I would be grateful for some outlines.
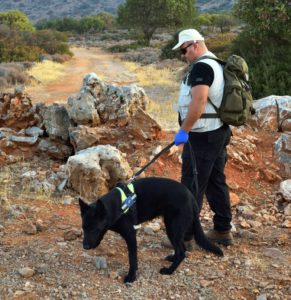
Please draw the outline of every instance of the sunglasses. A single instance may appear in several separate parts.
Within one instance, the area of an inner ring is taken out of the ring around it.
[[[181,54],[185,55],[187,52],[188,47],[192,46],[194,44],[192,43],[183,48],[180,48],[180,50]]]

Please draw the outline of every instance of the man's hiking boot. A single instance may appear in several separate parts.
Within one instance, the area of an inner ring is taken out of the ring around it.
[[[198,247],[194,240],[189,240],[191,241],[184,241],[184,244],[186,248],[186,251],[191,251],[198,248]],[[161,244],[163,247],[173,249],[173,247],[170,241],[166,235],[162,240]]]
[[[233,245],[234,243],[233,235],[232,234],[230,230],[228,231],[216,231],[218,230],[210,229],[206,234],[207,238],[211,241],[216,243],[221,244],[225,246]]]

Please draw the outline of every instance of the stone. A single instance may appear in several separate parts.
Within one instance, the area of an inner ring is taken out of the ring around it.
[[[285,174],[286,177],[287,175],[290,179],[291,173],[291,132],[285,132],[287,133],[282,133],[280,137],[278,139],[274,144],[274,152],[280,163]]]
[[[240,202],[241,201],[238,195],[232,192],[228,193],[230,194],[230,200],[231,206],[237,206]]]
[[[64,240],[67,241],[71,241],[75,240],[80,237],[82,236],[82,232],[80,230],[76,229],[69,229],[71,230],[67,230],[64,234]]]
[[[98,146],[79,151],[76,155],[70,157],[67,162],[69,178],[68,185],[79,193],[81,197],[89,201],[95,200],[106,193],[120,181],[124,181],[132,176],[132,171],[128,163],[121,152],[113,146],[107,145],[100,145]]]
[[[95,265],[97,269],[107,269],[107,262],[105,257],[96,257],[95,260]]]
[[[29,278],[33,276],[35,274],[35,270],[31,268],[27,267],[25,267],[20,269],[19,268],[18,272],[21,276],[25,278]]]
[[[54,141],[42,139],[39,144],[38,146],[38,150],[43,153],[53,158],[61,159],[62,160],[66,159],[71,156],[71,155],[73,151],[72,147],[69,146],[64,144],[63,143],[58,141]]]
[[[291,228],[291,220],[290,219],[286,219],[282,224],[282,227],[285,228]]]
[[[22,230],[22,232],[23,232],[29,235],[35,235],[37,233],[37,229],[35,225],[29,220],[27,220],[23,222],[21,226]]]
[[[289,202],[291,202],[291,179],[287,179],[287,180],[281,182],[280,185],[279,191],[284,199],[285,200]]]
[[[43,136],[44,131],[41,128],[37,127],[33,126],[35,127],[30,127],[25,129],[25,134],[32,137],[36,137]]]
[[[263,250],[264,255],[273,259],[280,260],[285,260],[285,256],[282,252],[282,251],[277,248],[267,248]]]
[[[291,216],[291,203],[289,203],[284,209],[284,215],[289,216]]]
[[[46,131],[48,135],[51,140],[61,140],[65,142],[69,141],[69,127],[73,125],[71,121],[67,111],[65,107],[61,106],[53,105],[55,106],[50,106],[45,109],[42,110],[42,114],[44,126]]]

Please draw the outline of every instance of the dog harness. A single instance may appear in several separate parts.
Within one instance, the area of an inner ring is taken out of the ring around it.
[[[118,187],[115,188],[118,189],[121,195],[121,208],[123,212],[124,213],[128,212],[129,209],[133,207],[136,202],[136,195],[134,191],[134,187],[132,183],[128,184],[129,185],[123,184],[122,187],[124,188]]]

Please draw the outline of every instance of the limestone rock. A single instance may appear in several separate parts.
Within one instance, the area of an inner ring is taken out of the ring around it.
[[[282,181],[280,184],[280,188],[279,191],[282,195],[283,199],[289,202],[291,202],[291,179],[287,179],[289,180]]]
[[[98,145],[100,146],[93,147],[80,151],[75,155],[70,157],[67,163],[69,175],[69,183],[71,187],[79,193],[82,198],[89,200],[95,200],[115,186],[118,181],[126,180],[132,175],[132,171],[130,167],[120,151],[114,147],[109,145]]]
[[[69,137],[69,133],[68,129],[72,124],[69,118],[67,111],[64,107],[55,105],[54,106],[50,106],[44,110],[43,109],[42,115],[45,128],[48,135],[51,140],[58,140],[60,139],[64,141],[68,141]]]
[[[53,158],[62,159],[60,160],[66,159],[72,154],[73,150],[71,147],[59,142],[56,141],[44,140],[45,139],[41,140],[38,146],[38,150],[43,153]]]
[[[279,122],[284,119],[285,116],[291,112],[291,96],[275,96],[274,95],[254,101],[253,105],[257,113],[251,118],[250,123],[258,128],[271,129],[277,131],[279,126],[278,121],[277,115],[279,114]],[[287,123],[283,123],[283,127]]]
[[[287,133],[282,133],[281,135],[275,143],[274,146],[275,153],[279,160],[282,164],[284,171],[287,176],[291,176],[291,132],[285,132]]]

